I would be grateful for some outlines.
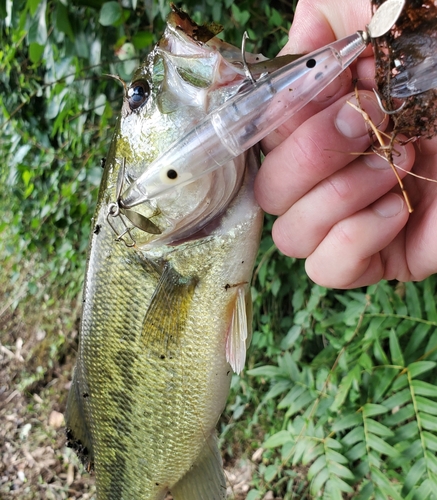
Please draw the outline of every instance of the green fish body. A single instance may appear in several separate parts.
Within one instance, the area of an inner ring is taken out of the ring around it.
[[[217,500],[226,498],[226,485],[215,435],[215,427],[225,405],[233,372],[242,370],[250,334],[250,308],[249,285],[262,225],[262,214],[253,197],[253,180],[259,164],[258,151],[250,151],[230,164],[192,183],[167,193],[163,199],[115,217],[111,210],[121,185],[138,176],[154,159],[187,130],[238,91],[245,78],[240,51],[215,38],[206,28],[198,27],[183,13],[174,9],[162,40],[135,74],[126,94],[121,115],[107,158],[94,219],[84,289],[84,302],[77,363],[68,400],[66,418],[68,443],[75,449],[87,468],[95,470],[98,500],[161,500],[170,490],[175,500]],[[137,228],[146,221],[149,231]]]

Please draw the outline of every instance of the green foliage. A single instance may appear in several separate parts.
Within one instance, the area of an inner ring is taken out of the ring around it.
[[[262,445],[265,450],[259,478],[259,490],[273,489],[285,499],[302,498],[302,492],[297,493],[297,488],[305,484],[305,498],[340,499],[347,495],[360,499],[437,499],[437,437],[437,387],[435,383],[437,371],[437,321],[435,304],[436,278],[432,277],[418,285],[408,284],[395,286],[382,282],[365,290],[351,291],[340,294],[312,285],[302,292],[302,300],[293,298],[292,324],[282,338],[282,351],[267,364],[257,363],[245,376],[252,388],[259,384],[266,389],[257,407],[272,407],[276,415]],[[297,266],[283,274],[279,271],[287,260],[278,257],[274,262],[275,272],[273,280],[302,275],[302,269]],[[278,345],[280,328],[271,346]],[[296,485],[296,470],[302,475]],[[253,349],[259,348],[255,334]]]
[[[30,289],[36,293],[45,291],[48,285],[60,288],[73,298],[81,287],[90,225],[101,175],[100,160],[105,155],[116,118],[120,111],[123,89],[119,82],[104,75],[115,74],[128,81],[134,69],[161,35],[170,6],[170,1],[122,1],[80,0],[62,3],[56,0],[15,0],[0,6],[1,47],[0,52],[0,150],[3,160],[0,175],[0,208],[2,215],[0,226],[3,242],[2,255],[13,257],[16,273],[30,257],[35,260]],[[246,28],[254,41],[247,44],[249,50],[262,51],[273,57],[285,41],[292,13],[289,8],[281,14],[265,0],[255,3],[247,0],[236,5],[227,0],[223,2],[187,0],[182,6],[199,22],[213,21],[224,24],[226,41],[239,45]]]

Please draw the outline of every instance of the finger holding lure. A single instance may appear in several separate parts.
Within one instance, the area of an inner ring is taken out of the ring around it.
[[[358,58],[373,38],[379,37],[392,28],[403,8],[405,0],[387,0],[375,13],[365,31],[359,31],[302,57],[295,61],[270,74],[263,75],[255,82],[249,75],[248,82],[236,96],[207,116],[193,129],[181,138],[154,162],[122,193],[118,202],[121,208],[130,209],[145,202],[153,200],[170,191],[193,182],[219,168],[227,162],[253,146],[310,102],[353,62]]]

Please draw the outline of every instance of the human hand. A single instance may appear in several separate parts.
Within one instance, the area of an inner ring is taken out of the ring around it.
[[[356,103],[352,77],[358,82],[360,104],[381,131],[391,126],[380,109],[372,92],[374,69],[372,50],[369,46],[350,72],[345,72],[314,101],[262,142],[263,151],[267,154],[255,183],[255,195],[263,210],[279,216],[273,227],[273,239],[280,250],[287,255],[306,259],[306,269],[310,278],[320,285],[337,288],[352,288],[375,283],[381,279],[420,280],[437,271],[437,184],[398,172],[404,181],[414,212],[410,215],[389,163],[374,154],[359,154],[370,151],[371,140],[363,116],[346,102]],[[300,0],[288,43],[282,53],[298,53],[309,52],[364,27],[370,20],[369,0]],[[395,164],[408,171],[414,166],[414,173],[437,180],[437,138],[396,146]]]

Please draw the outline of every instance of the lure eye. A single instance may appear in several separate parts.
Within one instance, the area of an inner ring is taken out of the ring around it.
[[[128,103],[131,110],[134,111],[136,110],[146,102],[150,94],[150,89],[149,85],[147,81],[136,81],[130,86],[127,92]]]

